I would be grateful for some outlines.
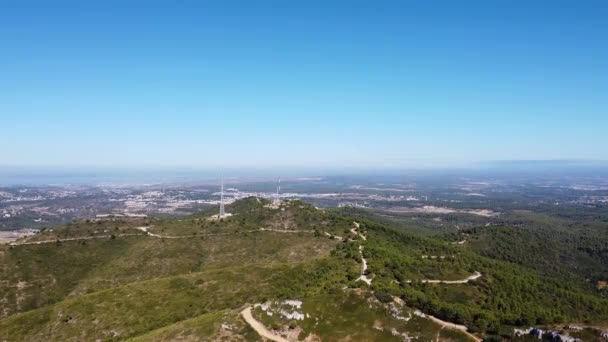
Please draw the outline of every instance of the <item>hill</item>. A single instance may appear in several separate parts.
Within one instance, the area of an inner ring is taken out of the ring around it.
[[[108,218],[78,222],[52,228],[11,245],[0,245],[0,295],[1,301],[0,340],[15,341],[59,340],[64,341],[100,340],[104,341],[237,340],[257,341],[266,333],[273,338],[332,341],[337,339],[398,341],[403,340],[474,340],[493,335],[512,336],[512,326],[545,325],[576,321],[602,324],[608,321],[608,301],[586,289],[511,262],[479,253],[475,249],[450,243],[441,238],[402,230],[371,219],[350,217],[342,212],[324,211],[300,201],[283,202],[279,207],[254,197],[235,202],[226,210],[234,215],[217,220],[211,217],[216,211],[206,211],[182,218],[154,218],[140,219]]]

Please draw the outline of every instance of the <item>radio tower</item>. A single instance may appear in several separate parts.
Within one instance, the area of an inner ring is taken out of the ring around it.
[[[280,190],[280,179],[279,177],[278,182],[276,194],[275,201],[277,205],[279,204],[280,200],[279,194]]]
[[[224,188],[223,181],[223,177],[222,175],[221,182],[221,193],[219,213],[219,218],[221,218],[225,216],[224,199]]]

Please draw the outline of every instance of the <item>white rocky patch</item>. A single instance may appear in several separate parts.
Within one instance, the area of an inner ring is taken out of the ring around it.
[[[390,303],[388,306],[389,311],[392,317],[393,317],[398,320],[401,320],[406,322],[410,320],[412,318],[411,314],[408,313],[408,317],[403,316],[402,313],[401,309],[396,306],[395,303]]]
[[[303,302],[299,300],[285,300],[283,303],[283,304],[291,306],[295,308],[300,309]]]
[[[280,313],[284,318],[292,320],[302,320],[305,318],[304,314],[297,311],[289,312],[285,310],[281,310]]]
[[[403,342],[409,342],[413,340],[407,335],[409,334],[405,333],[401,333],[394,328],[392,330],[391,328],[391,333],[393,336],[397,336],[400,337]]]
[[[310,318],[310,315],[306,315],[300,311],[303,302],[299,300],[286,300],[282,302],[276,301],[270,301],[260,304],[256,304],[255,307],[260,307],[268,316],[272,316],[276,313],[287,319],[292,320],[302,320],[306,318]],[[290,310],[286,308],[281,308],[281,306],[287,306],[292,308],[294,310]]]
[[[290,306],[295,309],[297,309],[290,312],[282,309],[280,312],[281,315],[286,318],[291,320],[295,319],[296,320],[302,320],[306,317],[305,316],[304,314],[298,311],[301,307],[303,302],[299,300],[286,300],[281,304],[285,305]]]

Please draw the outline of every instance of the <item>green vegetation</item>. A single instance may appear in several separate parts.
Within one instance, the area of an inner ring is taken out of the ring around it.
[[[302,309],[312,317],[299,321],[286,320],[255,310],[254,315],[269,327],[298,333],[302,337],[313,335],[327,341],[343,338],[392,341],[401,336],[460,341],[470,338],[458,330],[442,329],[430,320],[411,314],[417,309],[443,320],[464,325],[479,335],[510,336],[513,326],[545,325],[566,322],[605,323],[608,319],[608,299],[582,278],[605,279],[606,263],[603,223],[584,227],[562,217],[517,213],[504,218],[502,225],[463,229],[459,234],[421,234],[415,230],[392,227],[385,220],[375,221],[375,215],[358,215],[359,231],[367,240],[351,233],[354,218],[341,211],[321,211],[301,201],[285,202],[277,209],[253,197],[233,203],[227,210],[235,215],[219,220],[210,219],[211,211],[177,219],[116,219],[77,222],[45,231],[30,239],[49,243],[0,247],[0,297],[1,301],[0,340],[37,341],[43,340],[166,341],[177,339],[259,340],[259,336],[239,317],[239,311],[251,304],[290,299],[304,300]],[[359,280],[362,262],[359,245],[368,264],[367,276],[373,279],[371,289]],[[483,276],[463,283],[428,283],[423,280],[459,281],[470,276],[479,271]],[[406,302],[398,311],[407,321],[395,317],[393,296]],[[542,236],[551,245],[549,250],[543,249]],[[469,241],[462,245],[450,243],[464,238]],[[146,227],[153,235],[148,235],[135,227]],[[517,221],[527,228],[514,228]]]
[[[82,241],[11,247],[0,245],[0,277],[6,285],[0,286],[0,297],[4,299],[0,316],[5,316],[18,312],[23,312],[57,302],[62,300],[79,287],[80,282],[89,274],[97,270],[118,256],[123,254],[129,247],[129,239],[112,240],[108,239],[86,241],[83,245]]]
[[[257,341],[261,338],[239,317],[237,312],[233,310],[223,310],[221,311],[205,314],[164,327],[152,331],[143,335],[128,339],[129,342],[160,341],[193,340],[201,341],[210,340],[221,340],[230,341],[234,340]]]
[[[415,235],[372,223],[367,221],[369,235],[365,250],[366,257],[370,260],[370,269],[374,276],[374,288],[400,296],[410,304],[440,318],[469,326],[474,331],[487,331],[493,333],[502,333],[502,325],[527,325],[557,323],[568,321],[605,321],[608,317],[608,300],[588,293],[582,289],[562,280],[545,277],[525,268],[512,264],[484,257],[465,249],[436,240]],[[432,279],[448,279],[441,276],[453,273],[480,271],[484,276],[466,284],[427,284],[415,282],[409,284],[404,281],[421,275],[420,269],[427,270],[431,262],[436,264],[431,273]],[[446,255],[445,259],[419,261],[421,253]]]
[[[529,212],[519,212],[512,215],[501,226],[471,228],[461,232],[460,236],[466,236],[474,250],[485,256],[506,261],[524,266],[552,278],[560,279],[579,286],[583,286],[596,283],[603,280],[608,280],[608,223],[600,221],[579,221],[578,216],[585,217],[589,216],[579,211],[577,216],[566,219],[564,213],[557,217]]]
[[[4,252],[0,256],[3,265],[1,274],[12,286],[0,286],[0,295],[7,299],[7,304],[3,307],[6,314],[25,311],[60,301],[69,296],[90,293],[100,290],[122,285],[132,282],[243,264],[259,264],[268,266],[290,262],[297,262],[328,255],[336,242],[328,239],[314,239],[311,234],[300,233],[291,234],[288,240],[282,234],[273,232],[255,232],[257,233],[212,236],[201,238],[175,239],[161,239],[143,236],[120,237],[114,240],[109,239],[77,241],[65,241],[59,245],[55,243],[48,244],[8,247],[4,246]]]
[[[220,310],[237,308],[248,302],[259,300],[274,293],[271,286],[260,286],[253,292],[246,284],[259,284],[268,281],[277,270],[270,268],[249,268],[226,269],[158,279],[134,283],[69,299],[57,304],[10,317],[0,321],[1,338],[9,340],[58,340],[65,341],[76,338],[88,340],[131,337],[193,317]]]
[[[300,340],[313,336],[319,338],[323,341],[334,341],[342,339],[360,341],[401,341],[405,338],[417,339],[423,341],[435,340],[438,336],[441,340],[470,341],[468,337],[461,332],[442,328],[437,324],[421,317],[414,315],[412,309],[402,305],[392,303],[392,297],[387,304],[377,300],[367,291],[348,290],[304,298],[300,311],[279,302],[272,302],[268,310],[273,314],[269,315],[259,307],[254,310],[255,317],[269,327],[290,327],[282,329],[288,333],[292,332],[299,336]],[[280,309],[290,312],[295,310],[304,314],[304,319],[296,321],[291,320],[281,315]],[[293,326],[300,330],[293,331]]]

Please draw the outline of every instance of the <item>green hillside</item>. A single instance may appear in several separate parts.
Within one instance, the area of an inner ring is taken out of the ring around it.
[[[262,338],[241,316],[241,312],[251,310],[252,317],[274,334],[282,334],[291,340],[302,339],[332,341],[337,339],[398,341],[407,338],[423,341],[433,339],[464,341],[490,335],[511,336],[513,326],[575,322],[604,323],[608,321],[608,300],[568,281],[549,277],[545,273],[476,251],[468,246],[454,245],[440,238],[424,236],[366,219],[348,217],[342,212],[322,211],[300,201],[285,202],[278,208],[263,200],[248,198],[228,206],[227,211],[234,215],[217,220],[210,211],[176,219],[116,219],[90,220],[51,228],[13,246],[0,245],[0,295],[1,301],[0,340],[15,341],[100,341],[238,340],[255,341]],[[286,300],[301,300],[301,319],[286,318],[280,310],[272,316],[255,304],[278,305]],[[365,273],[372,285],[360,280],[363,260],[370,266]],[[464,326],[480,337],[463,333]]]

